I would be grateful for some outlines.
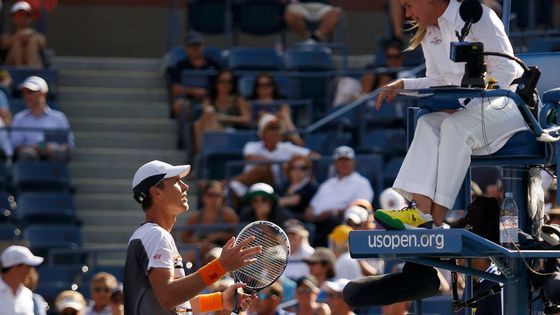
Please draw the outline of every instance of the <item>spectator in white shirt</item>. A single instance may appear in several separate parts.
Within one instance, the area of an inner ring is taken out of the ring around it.
[[[343,278],[351,280],[356,279],[363,276],[363,274],[358,260],[354,259],[350,256],[348,240],[349,238],[349,232],[353,230],[349,225],[339,225],[328,236],[331,248],[336,257],[335,267],[335,271],[337,278]]]
[[[364,177],[355,171],[355,154],[353,149],[347,146],[341,146],[336,148],[333,154],[333,160],[335,165],[336,175],[328,179],[320,185],[317,192],[311,201],[310,205],[306,211],[306,221],[315,223],[316,231],[314,246],[327,246],[327,235],[338,225],[342,223],[342,216],[344,212],[355,200],[360,199],[372,200],[374,196],[374,192],[368,179]]]
[[[290,243],[290,256],[284,273],[289,279],[297,280],[310,274],[308,265],[303,260],[303,259],[312,255],[315,250],[309,243],[308,236],[309,238],[309,231],[304,227],[303,223],[296,219],[289,219],[284,224],[284,229],[288,236]]]
[[[2,272],[0,278],[0,313],[14,315],[34,315],[33,293],[24,284],[30,273],[32,268],[42,263],[44,258],[33,255],[29,249],[23,246],[12,245],[5,249],[0,256],[0,261],[2,265]]]
[[[91,303],[87,307],[85,315],[112,315],[111,302],[111,292],[117,287],[118,283],[116,278],[112,275],[106,272],[100,272],[93,276],[91,283],[90,292],[92,299]]]

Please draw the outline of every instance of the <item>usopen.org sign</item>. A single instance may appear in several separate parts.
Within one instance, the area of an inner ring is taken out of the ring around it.
[[[460,232],[451,230],[410,230],[406,231],[352,231],[350,234],[350,252],[353,258],[376,257],[386,257],[422,255],[437,255],[459,253],[462,248],[462,241]]]

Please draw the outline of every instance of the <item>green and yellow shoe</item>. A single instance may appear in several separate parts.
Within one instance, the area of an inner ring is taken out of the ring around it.
[[[375,220],[387,230],[407,230],[414,229],[431,228],[432,222],[433,220],[431,215],[422,213],[417,207],[407,207],[400,210],[388,210],[380,209],[374,212]]]

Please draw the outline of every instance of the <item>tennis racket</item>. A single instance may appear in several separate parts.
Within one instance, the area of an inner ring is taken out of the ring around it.
[[[247,247],[262,246],[262,251],[254,257],[257,261],[233,272],[233,277],[236,283],[241,282],[247,285],[243,288],[246,293],[253,295],[274,283],[282,274],[285,270],[290,252],[290,246],[288,238],[286,234],[280,227],[273,223],[266,221],[255,221],[242,229],[236,239],[236,244],[254,235],[255,239],[247,245]],[[236,296],[232,315],[237,315],[240,311],[237,305],[237,294]]]

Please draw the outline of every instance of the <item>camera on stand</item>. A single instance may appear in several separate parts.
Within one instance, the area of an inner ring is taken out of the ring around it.
[[[484,79],[487,69],[484,60],[484,47],[482,43],[478,42],[451,42],[450,59],[456,62],[465,62],[465,71],[461,83],[461,87],[472,87],[485,88],[486,84]]]

